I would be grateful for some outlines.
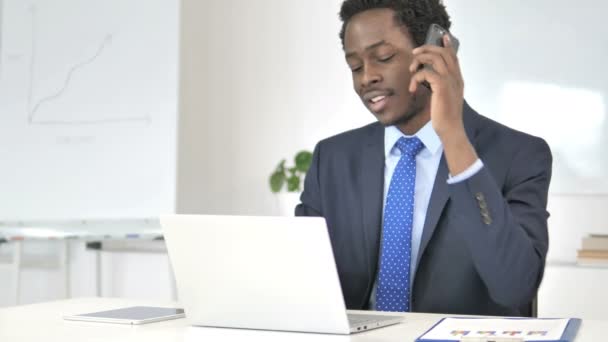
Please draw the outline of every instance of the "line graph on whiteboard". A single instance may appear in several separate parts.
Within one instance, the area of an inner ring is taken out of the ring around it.
[[[30,38],[30,57],[28,69],[29,76],[27,98],[27,123],[31,125],[52,126],[97,125],[133,123],[147,125],[151,122],[150,114],[144,113],[135,115],[127,114],[114,109],[123,105],[109,98],[103,98],[104,94],[121,91],[121,89],[111,89],[107,86],[100,91],[100,86],[107,83],[103,79],[108,69],[112,70],[112,65],[106,61],[105,70],[96,70],[96,64],[112,53],[114,34],[108,32],[97,44],[89,43],[85,49],[89,54],[63,66],[65,73],[61,74],[54,70],[52,73],[47,70],[47,74],[52,74],[54,83],[49,82],[46,77],[41,76],[38,71],[42,53],[39,48],[40,42],[38,22],[39,8],[33,4],[28,9],[31,27]],[[95,89],[87,89],[91,84],[95,85]],[[42,80],[47,82],[41,86]],[[110,116],[108,112],[115,113]]]

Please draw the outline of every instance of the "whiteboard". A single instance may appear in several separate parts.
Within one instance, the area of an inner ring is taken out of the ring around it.
[[[0,0],[0,219],[41,219],[147,217],[174,210],[176,144],[179,10],[178,0]]]
[[[608,66],[605,61],[608,56],[608,27],[604,18],[608,8],[608,2],[596,0],[581,0],[576,2],[561,0],[519,0],[497,1],[471,0],[446,0],[445,4],[453,20],[452,32],[461,40],[460,60],[465,80],[465,96],[479,112],[512,127],[545,138],[551,146],[554,158],[551,193],[608,194],[608,153],[604,147],[608,144]]]

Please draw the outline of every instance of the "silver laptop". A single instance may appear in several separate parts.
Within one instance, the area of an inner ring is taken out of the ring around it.
[[[218,327],[342,334],[354,333],[402,322],[402,316],[388,316],[347,314],[325,221],[323,218],[300,217],[264,217],[185,215],[170,215],[161,217],[161,221],[170,259],[175,275],[179,298],[192,325]]]

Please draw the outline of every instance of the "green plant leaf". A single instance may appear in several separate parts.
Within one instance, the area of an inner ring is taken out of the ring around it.
[[[294,192],[299,191],[300,187],[300,179],[298,176],[294,175],[292,176],[290,176],[287,180],[287,190],[290,192]]]
[[[294,160],[295,162],[295,167],[300,171],[306,173],[309,168],[312,161],[312,153],[308,151],[302,151],[298,153],[297,153]]]
[[[284,174],[285,173],[279,172],[277,171],[272,174],[269,180],[270,185],[271,189],[272,192],[276,193],[280,191],[282,187],[285,182],[286,178]]]
[[[285,167],[286,159],[281,160],[281,161],[277,167],[275,172],[285,173]]]

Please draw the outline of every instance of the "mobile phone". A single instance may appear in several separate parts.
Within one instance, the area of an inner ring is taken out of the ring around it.
[[[425,41],[425,45],[434,45],[444,47],[443,40],[444,35],[448,35],[452,44],[453,49],[454,47],[455,52],[458,52],[459,44],[459,40],[455,37],[447,30],[437,24],[434,23],[430,25]]]
[[[454,36],[447,30],[437,24],[434,23],[430,25],[425,41],[425,45],[435,45],[440,47],[444,47],[443,38],[446,34],[449,36],[453,48],[456,53],[458,52],[459,44],[459,40]],[[423,81],[421,84],[428,89],[432,91],[430,84],[426,81]],[[420,70],[423,68],[432,68],[431,66],[425,65],[424,66],[420,66],[418,70]]]

